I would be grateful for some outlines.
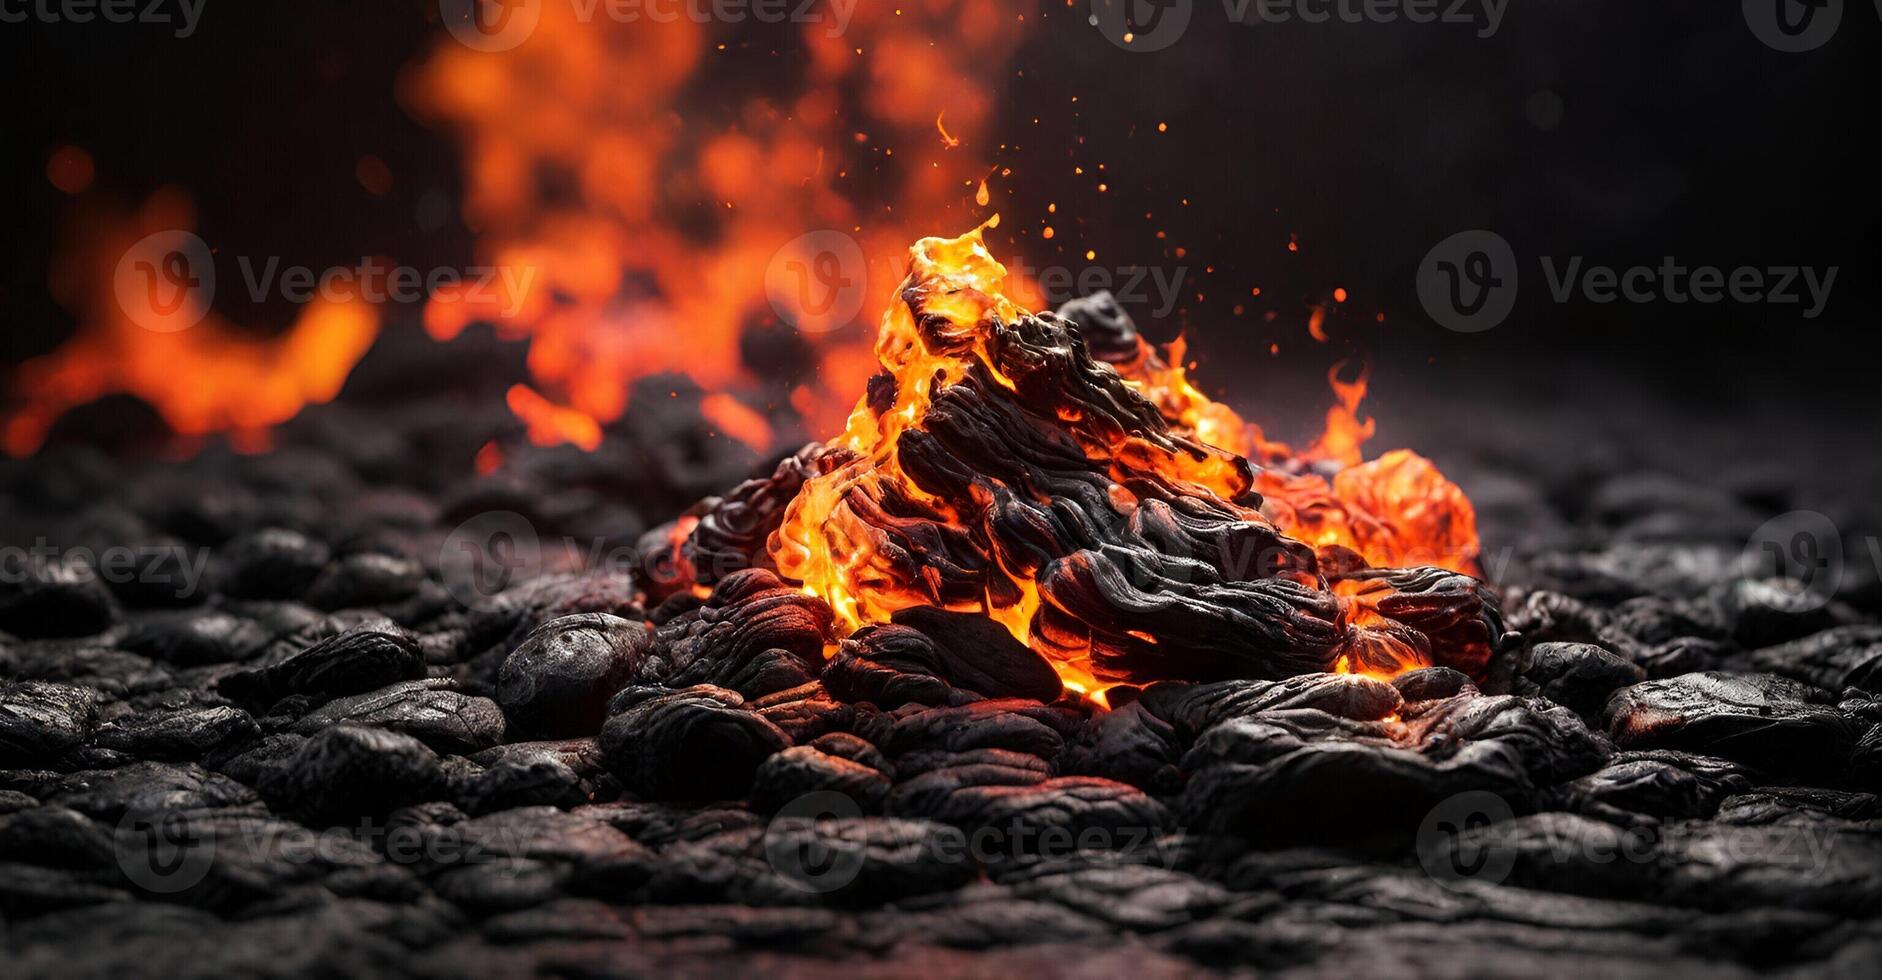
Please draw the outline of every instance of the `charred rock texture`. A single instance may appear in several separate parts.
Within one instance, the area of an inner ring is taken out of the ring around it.
[[[428,799],[442,790],[444,775],[437,755],[412,736],[376,729],[341,725],[325,729],[307,740],[280,767],[270,770],[261,791],[283,809],[316,825],[384,815],[398,807]]]
[[[1060,695],[1063,686],[1049,662],[1013,638],[1005,628],[985,618],[947,612],[929,607],[914,607],[897,614],[893,625],[864,629],[843,642],[823,671],[824,684],[846,700],[871,702],[882,708],[895,708],[911,702],[935,706],[963,703],[978,698],[1018,697],[1050,702]]]
[[[1864,728],[1839,708],[1825,692],[1776,676],[1715,673],[1688,674],[1675,679],[1638,684],[1616,694],[1606,706],[1606,725],[1617,746],[1628,748],[1671,748],[1720,755],[1740,762],[1781,771],[1837,773],[1847,765]]]
[[[703,585],[715,585],[731,574],[747,569],[771,567],[766,547],[769,538],[782,523],[786,509],[805,483],[830,458],[821,445],[812,444],[780,462],[771,477],[744,482],[723,497],[712,499],[682,547],[683,557],[692,570],[694,580]]]
[[[99,698],[91,689],[30,681],[21,683],[0,682],[0,760],[10,764],[44,764],[83,744],[93,730]]]
[[[822,668],[824,646],[831,634],[832,613],[824,603],[780,582],[774,574],[763,570],[748,570],[726,577],[701,608],[677,617],[659,629],[653,650],[640,671],[641,680],[676,687],[706,684],[725,687],[753,699],[797,687],[814,680]]]
[[[977,233],[955,241],[924,240],[912,253],[913,270],[877,344],[881,367],[840,446],[821,458],[800,453],[769,481],[740,488],[740,505],[727,507],[736,539],[702,518],[691,555],[747,551],[754,521],[743,503],[798,486],[767,547],[780,572],[833,603],[848,626],[906,620],[916,608],[975,610],[1025,640],[1079,687],[1169,679],[1282,678],[1335,668],[1382,674],[1433,663],[1481,676],[1505,634],[1495,597],[1479,580],[1442,569],[1374,569],[1366,558],[1432,548],[1449,567],[1470,568],[1475,542],[1467,501],[1428,464],[1408,454],[1353,468],[1332,484],[1249,431],[1233,413],[1200,397],[1142,338],[1109,296],[1076,303],[1061,315],[1024,313],[1003,298],[1004,271],[985,254]],[[924,659],[918,646],[893,635],[843,650],[827,682],[874,698],[939,702],[969,691],[996,696],[1031,691],[986,691]],[[1218,445],[1241,447],[1253,440],[1288,470],[1259,476],[1250,460]],[[1284,533],[1282,525],[1310,528],[1318,549]],[[1269,515],[1257,482],[1286,496]],[[897,647],[888,658],[874,657],[871,642]],[[949,680],[950,692],[923,677]]]
[[[176,542],[210,549],[201,589],[108,581],[81,561],[53,561],[0,589],[0,956],[19,975],[557,976],[786,974],[1487,975],[1872,976],[1882,937],[1882,715],[1874,575],[1850,566],[1833,598],[1745,576],[1736,559],[1757,524],[1797,505],[1832,511],[1854,555],[1871,529],[1858,460],[1767,474],[1641,472],[1683,444],[1642,421],[1643,442],[1516,421],[1508,442],[1475,424],[1443,433],[1490,537],[1510,551],[1495,596],[1469,574],[1367,559],[1362,546],[1303,547],[1280,528],[1365,521],[1329,488],[1336,466],[1248,446],[1260,474],[1202,446],[1178,396],[1149,375],[1171,369],[1113,306],[963,325],[914,295],[907,337],[977,361],[920,394],[891,371],[871,385],[868,406],[891,415],[927,398],[895,452],[900,471],[866,479],[867,449],[815,449],[765,469],[654,391],[594,454],[530,447],[457,403],[363,415],[339,403],[281,430],[282,452],[138,464],[71,449],[0,466],[0,528],[77,548]],[[437,560],[456,523],[492,506],[523,514],[544,533],[624,545],[647,533],[671,552],[635,568],[587,568],[549,555],[497,595],[466,595]],[[813,484],[832,491],[828,525],[872,546],[832,601],[789,570],[790,505]],[[465,462],[492,439],[506,451],[504,470],[473,482]],[[1784,447],[1784,434],[1732,432],[1729,446]],[[1100,699],[1072,671],[1129,678]],[[1851,500],[1812,502],[1824,473]],[[724,494],[651,531],[705,493]]]
[[[746,708],[739,694],[705,685],[670,692],[651,688],[629,688],[610,705],[611,716],[600,734],[599,744],[608,768],[632,793],[649,799],[709,800],[742,798],[749,792],[755,772],[766,759],[790,746],[790,737],[764,717]]]
[[[522,732],[546,738],[592,734],[606,720],[608,701],[635,678],[644,667],[653,643],[652,632],[643,624],[596,612],[552,620],[531,633],[504,661],[498,679],[497,698],[507,716],[516,720]]]
[[[319,701],[370,691],[395,682],[422,679],[426,671],[416,635],[385,620],[365,623],[324,639],[270,666],[229,674],[219,684],[221,692],[241,703],[264,707],[290,695],[301,695]]]
[[[292,732],[310,736],[335,725],[346,724],[377,728],[412,736],[440,753],[470,754],[494,747],[503,739],[508,723],[504,712],[490,699],[465,695],[432,681],[406,681],[367,694],[335,699],[295,721]]]

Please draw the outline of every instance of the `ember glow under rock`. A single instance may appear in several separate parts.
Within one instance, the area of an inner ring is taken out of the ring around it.
[[[786,459],[769,480],[749,483],[706,505],[683,548],[701,584],[715,583],[722,565],[768,567],[828,603],[840,633],[903,619],[922,607],[983,616],[1047,659],[1068,688],[1095,696],[1114,684],[1172,679],[1273,678],[1333,670],[1386,676],[1434,664],[1480,673],[1503,634],[1493,595],[1460,572],[1475,570],[1475,519],[1465,496],[1420,458],[1401,452],[1362,465],[1357,444],[1370,430],[1346,411],[1331,417],[1323,443],[1298,456],[1206,398],[1139,335],[1122,310],[1101,300],[1078,305],[1065,316],[1027,313],[1006,296],[1006,274],[976,231],[957,240],[925,239],[910,251],[910,273],[882,324],[875,351],[881,367],[839,438]],[[1419,558],[1430,568],[1374,567]],[[1345,388],[1354,404],[1364,382]]]

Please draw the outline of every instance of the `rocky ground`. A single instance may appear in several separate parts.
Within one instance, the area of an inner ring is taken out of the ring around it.
[[[1107,713],[1057,694],[1051,672],[999,630],[944,615],[915,615],[820,660],[830,612],[759,570],[726,578],[708,600],[653,600],[641,535],[698,498],[767,469],[753,453],[702,432],[682,398],[654,398],[595,455],[514,449],[500,472],[467,479],[468,459],[505,425],[500,404],[327,405],[288,427],[275,454],[240,458],[212,448],[178,463],[66,448],[0,468],[0,520],[9,547],[0,596],[0,970],[10,976],[704,975],[726,973],[905,975],[1189,975],[1208,970],[1320,975],[1877,973],[1882,947],[1882,591],[1875,569],[1875,460],[1825,467],[1774,437],[1746,464],[1747,432],[1726,425],[1649,440],[1638,417],[1598,424],[1536,414],[1416,437],[1476,499],[1509,636],[1483,679],[1435,668],[1388,682],[1330,676],[1151,687]],[[456,559],[466,528],[489,539],[492,520],[522,543],[498,572]]]

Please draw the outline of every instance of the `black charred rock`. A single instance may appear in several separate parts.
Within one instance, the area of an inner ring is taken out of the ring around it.
[[[954,689],[942,675],[945,669],[935,644],[926,635],[904,626],[867,627],[841,642],[836,652],[825,666],[822,677],[825,687],[838,697],[851,702],[869,702],[889,710],[911,703],[935,706],[964,704],[977,699],[975,694]]]
[[[964,783],[937,797],[932,791],[898,797],[903,806],[916,798],[932,805],[931,816],[969,831],[991,831],[1003,838],[989,856],[995,860],[1070,853],[1078,849],[1128,850],[1131,846],[1147,846],[1171,820],[1168,809],[1136,787],[1098,777],[1068,776],[1019,785],[995,785]],[[920,778],[944,780],[958,771],[945,768]]]
[[[762,813],[776,813],[795,800],[812,793],[836,793],[854,801],[863,813],[879,813],[891,782],[883,772],[859,762],[829,754],[816,747],[805,745],[786,749],[765,760],[758,768],[752,790],[753,807]]]
[[[12,659],[0,654],[0,673],[25,680],[40,680],[88,688],[117,698],[173,689],[178,682],[170,670],[142,656],[82,641],[35,641],[12,651]]]
[[[464,812],[475,816],[523,807],[549,806],[567,809],[582,805],[588,801],[582,778],[566,764],[550,757],[524,761],[520,760],[499,762],[472,778],[457,799]]]
[[[1015,639],[1005,627],[984,616],[955,613],[933,607],[919,606],[898,611],[893,618],[894,624],[911,628],[930,638],[938,658],[939,675],[954,686],[994,699],[1012,697],[1052,702],[1064,688],[1049,661]]]
[[[82,872],[10,862],[0,862],[0,913],[22,921],[56,911],[99,905],[116,907],[133,897],[127,891],[94,881]]]
[[[1430,667],[1407,672],[1393,679],[1393,685],[1407,703],[1444,699],[1455,696],[1471,683],[1469,676],[1451,668],[1441,667]]]
[[[247,599],[296,599],[306,593],[331,559],[330,549],[322,542],[296,531],[283,528],[267,528],[233,539],[216,553],[215,578],[219,591],[228,596]]]
[[[608,702],[643,669],[654,639],[648,626],[605,614],[585,614],[556,619],[538,628],[505,660],[498,678],[497,699],[519,731],[546,737],[586,735],[597,731],[606,719]]]
[[[99,726],[94,735],[94,744],[98,747],[124,753],[131,758],[172,761],[195,761],[224,746],[245,744],[260,737],[262,732],[248,712],[225,704],[154,709],[120,717]]]
[[[220,610],[188,610],[146,614],[132,620],[118,643],[123,649],[180,667],[187,667],[240,662],[255,654],[272,639],[271,634],[252,620]]]
[[[868,706],[857,707],[832,697],[817,681],[748,702],[749,706],[780,729],[796,744],[802,744],[823,736],[850,732],[857,723],[857,718],[868,711]]]
[[[511,743],[486,750],[471,757],[473,761],[488,768],[509,764],[528,765],[539,761],[555,763],[568,768],[586,781],[602,774],[605,767],[594,738],[557,741]]]
[[[0,681],[0,765],[42,766],[85,742],[92,732],[100,699],[97,693],[88,689],[35,681],[17,682]]]
[[[1186,743],[1222,721],[1270,712],[1309,709],[1352,721],[1379,721],[1399,711],[1405,701],[1391,684],[1359,675],[1318,674],[1301,676],[1281,681],[1230,681],[1205,684],[1161,683],[1147,688],[1137,701],[1150,712],[1169,723]]]
[[[879,749],[865,739],[846,732],[834,732],[808,739],[798,740],[800,744],[806,744],[826,754],[852,761],[892,776],[896,770]]]
[[[1631,652],[1630,658],[1644,669],[1650,679],[1660,680],[1722,668],[1734,651],[1728,642],[1689,637],[1672,640],[1657,646]]]
[[[227,696],[246,705],[265,706],[290,695],[304,695],[319,701],[377,690],[399,682],[424,678],[426,670],[416,636],[384,619],[367,622],[324,639],[269,666],[223,677],[218,688]]]
[[[1050,765],[1038,757],[1004,750],[981,749],[962,753],[927,753],[906,759],[898,771],[903,778],[894,786],[889,799],[889,812],[894,815],[934,813],[956,793],[971,789],[1027,787],[1044,783],[1053,777]]]
[[[1403,706],[1399,725],[1352,720],[1312,709],[1271,710],[1239,715],[1204,732],[1182,762],[1194,774],[1184,791],[1182,813],[1191,829],[1237,833],[1251,840],[1335,843],[1404,842],[1426,814],[1443,801],[1463,793],[1493,793],[1519,808],[1527,806],[1537,787],[1552,785],[1595,771],[1607,756],[1607,749],[1572,712],[1545,702],[1513,697],[1463,696]]]
[[[741,570],[771,567],[766,550],[767,539],[782,523],[786,509],[807,480],[820,472],[819,460],[826,454],[823,446],[812,444],[780,462],[771,477],[744,482],[716,501],[703,515],[681,550],[699,584],[710,586]]]
[[[268,735],[252,745],[231,747],[227,751],[215,752],[203,760],[205,766],[248,787],[262,788],[294,762],[294,758],[308,739],[304,736],[281,733]]]
[[[1215,679],[1250,676],[1280,678],[1329,670],[1349,634],[1339,623],[1338,601],[1331,594],[1284,579],[1196,584],[1201,570],[1151,551],[1108,546],[1076,553],[1047,565],[1038,582],[1046,600],[1034,628],[1044,641],[1069,652],[1090,648],[1094,663],[1104,676],[1138,679]]]
[[[1096,918],[1114,931],[1159,933],[1201,920],[1232,904],[1235,898],[1227,889],[1182,870],[1153,866],[1161,842],[1144,836],[1134,844],[1108,844],[1106,849],[1120,856],[1100,852],[1094,859],[1084,852],[1068,859],[1038,862],[1001,875],[1000,881],[1019,895],[1048,900]]]
[[[76,772],[62,778],[48,793],[47,800],[80,812],[101,823],[115,823],[132,811],[158,812],[238,808],[257,802],[255,791],[231,778],[188,763],[138,762],[110,770]]]
[[[1646,680],[1646,672],[1641,668],[1593,644],[1559,643],[1540,643],[1530,649],[1521,668],[1521,678],[1526,684],[1521,693],[1538,694],[1587,716],[1598,715],[1613,691]]]
[[[110,833],[79,812],[55,805],[48,805],[0,817],[0,861],[25,863],[43,866],[95,870],[115,867],[116,857]]]
[[[426,582],[425,571],[418,561],[395,555],[371,552],[343,556],[329,563],[316,577],[305,592],[304,600],[318,609],[333,610],[382,607],[412,598]]]
[[[1451,667],[1473,677],[1482,676],[1508,631],[1496,596],[1483,581],[1437,567],[1391,570],[1363,570],[1343,576],[1344,580],[1366,583],[1360,593],[1362,601],[1382,591],[1372,604],[1379,614],[1426,637],[1435,665]]]
[[[643,619],[643,596],[632,574],[622,571],[610,571],[581,575],[548,575],[531,579],[486,600],[467,614],[472,644],[479,646],[500,643],[508,649],[518,646],[536,630],[557,619],[586,614],[603,614],[637,622]]]
[[[1190,741],[1180,737],[1170,722],[1154,714],[1140,702],[1133,702],[1095,719],[1093,735],[1087,742],[1069,747],[1061,762],[1067,773],[1101,776],[1122,781],[1149,791],[1167,795],[1180,792],[1185,776],[1177,765]]]
[[[760,763],[791,744],[785,733],[765,718],[745,708],[742,697],[723,689],[701,686],[673,692],[635,687],[621,693],[610,707],[611,714],[598,741],[608,768],[630,791],[643,798],[693,800],[736,799],[746,797]]]
[[[1066,744],[1067,736],[1078,724],[1056,710],[1028,700],[1007,699],[996,701],[982,701],[958,707],[926,708],[898,713],[877,743],[892,758],[915,752],[928,751],[964,752],[976,749],[1004,749],[1050,759],[1056,757]]]
[[[1830,702],[1825,692],[1773,675],[1710,672],[1642,683],[1616,693],[1605,708],[1606,729],[1618,747],[1635,749],[1668,748],[1715,755],[1781,772],[1808,773],[1836,773],[1845,766],[1861,733],[1857,725]]]
[[[285,766],[273,772],[261,791],[285,810],[316,824],[340,823],[356,819],[381,816],[397,808],[433,798],[443,789],[444,775],[437,755],[414,737],[384,730],[345,725],[328,728],[305,740]]]
[[[1101,291],[1092,295],[1071,300],[1058,309],[1058,316],[1076,325],[1080,334],[1095,359],[1111,364],[1129,363],[1142,355],[1142,339],[1133,320],[1109,291]]]
[[[823,649],[830,636],[833,614],[825,602],[784,584],[769,570],[746,570],[726,577],[701,609],[681,616],[658,629],[657,643],[642,672],[642,682],[678,687],[705,684],[729,688],[754,699],[815,681],[823,666]]]
[[[1576,812],[1623,825],[1712,816],[1726,797],[1745,791],[1749,784],[1740,768],[1721,759],[1665,750],[1619,753],[1600,770],[1557,787],[1548,795],[1552,808]]]
[[[104,631],[117,621],[118,607],[109,590],[89,565],[74,560],[35,560],[26,562],[23,575],[8,575],[0,585],[0,629],[24,638],[90,636]]]
[[[865,816],[795,815],[782,815],[767,825],[729,832],[697,843],[673,846],[663,854],[672,862],[654,882],[655,895],[716,893],[724,900],[770,904],[800,903],[814,898],[833,905],[862,908],[952,891],[974,880],[980,873],[959,830],[930,821]]]
[[[1874,693],[1882,693],[1882,626],[1848,626],[1827,630],[1807,638],[1754,651],[1750,655],[1750,662],[1758,668],[1833,691],[1855,688]]]
[[[1799,639],[1829,628],[1836,624],[1832,611],[1820,596],[1786,579],[1738,579],[1726,583],[1713,591],[1710,598],[1735,641],[1745,648],[1760,648]]]
[[[494,701],[449,690],[436,681],[407,681],[365,694],[336,699],[300,718],[291,729],[294,733],[311,736],[328,727],[343,724],[378,728],[413,736],[437,752],[463,754],[479,752],[497,745],[504,737],[507,719]]]

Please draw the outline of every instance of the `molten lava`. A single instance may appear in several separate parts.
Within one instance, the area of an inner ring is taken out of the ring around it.
[[[1051,660],[1068,687],[1094,693],[1111,684],[1337,670],[1388,676],[1433,663],[1480,671],[1501,631],[1491,596],[1469,573],[1478,548],[1470,502],[1424,459],[1403,450],[1361,463],[1359,446],[1371,429],[1356,416],[1365,381],[1340,382],[1327,436],[1298,456],[1193,388],[1182,370],[1144,341],[1114,304],[1073,304],[1061,316],[1029,314],[1008,297],[1006,274],[977,231],[957,240],[924,239],[911,250],[911,270],[882,322],[875,350],[880,367],[841,436],[788,462],[771,481],[748,485],[700,523],[694,555],[723,554],[762,530],[765,496],[797,487],[769,535],[764,558],[831,606],[846,630],[887,622],[897,610],[924,605],[987,615]]]

